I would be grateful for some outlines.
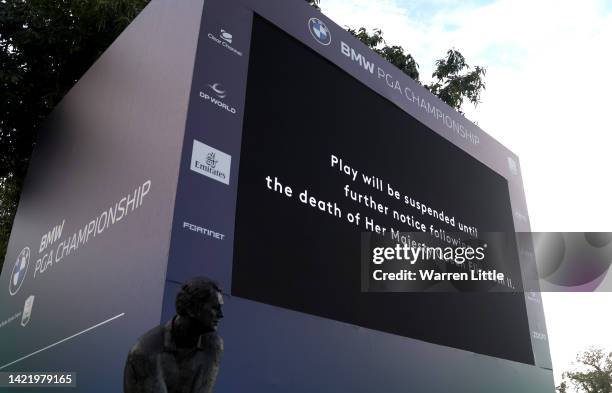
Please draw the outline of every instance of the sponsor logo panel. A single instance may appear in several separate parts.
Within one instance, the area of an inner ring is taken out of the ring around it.
[[[199,92],[199,97],[210,104],[215,105],[218,109],[223,110],[233,115],[235,115],[237,112],[236,108],[226,103],[225,99],[228,95],[227,91],[221,83],[213,83],[208,85],[206,89]]]
[[[9,292],[11,296],[15,295],[19,290],[25,280],[27,273],[29,265],[30,257],[30,248],[26,246],[22,250],[19,254],[16,260],[12,270],[9,286]]]
[[[217,33],[208,32],[207,37],[218,45],[224,48],[235,55],[241,57],[243,56],[243,52],[237,49],[231,45],[234,40],[232,33],[228,31],[223,28],[221,28]]]
[[[193,144],[190,168],[192,171],[223,183],[229,185],[231,162],[231,155],[225,153],[206,144],[194,139]]]
[[[308,27],[310,32],[316,41],[323,45],[329,45],[331,42],[331,34],[329,29],[324,22],[317,18],[310,18],[308,22]]]

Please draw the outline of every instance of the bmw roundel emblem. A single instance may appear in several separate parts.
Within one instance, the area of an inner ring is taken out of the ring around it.
[[[331,34],[328,28],[324,22],[317,18],[310,18],[308,24],[309,29],[312,35],[320,44],[325,45],[329,45],[331,42]]]
[[[15,295],[19,290],[25,279],[27,271],[29,265],[30,255],[30,247],[24,247],[18,256],[12,271],[10,278],[9,289],[10,295]]]

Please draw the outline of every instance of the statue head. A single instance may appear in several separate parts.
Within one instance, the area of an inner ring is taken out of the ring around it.
[[[216,282],[205,277],[196,277],[183,284],[177,296],[175,305],[177,314],[182,318],[188,319],[201,333],[213,332],[217,330],[219,320],[223,317],[222,307],[223,305],[223,300],[219,286]]]

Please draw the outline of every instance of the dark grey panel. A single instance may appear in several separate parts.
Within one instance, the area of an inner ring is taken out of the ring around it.
[[[119,389],[125,354],[142,332],[159,323],[181,149],[203,0],[174,2],[158,0],[151,3],[121,35],[59,104],[41,131],[15,221],[0,286],[0,323],[23,311],[26,298],[35,295],[29,322],[23,327],[19,316],[0,328],[0,368],[6,366],[4,370],[48,370],[64,366],[79,370],[79,385],[83,391],[115,391]],[[17,256],[26,245],[30,250],[30,259],[23,283],[13,296],[9,292],[9,284]],[[9,366],[11,362],[75,334],[73,338]],[[52,244],[41,248],[41,238],[50,230]],[[57,359],[55,363],[43,362],[49,357]],[[106,377],[95,376],[102,369]],[[121,326],[119,336],[113,326]],[[52,252],[52,264],[47,264]]]

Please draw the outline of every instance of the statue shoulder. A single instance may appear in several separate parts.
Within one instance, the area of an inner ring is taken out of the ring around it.
[[[215,334],[215,344],[217,348],[221,351],[223,351],[224,347],[224,342],[222,338],[222,337],[217,334]]]
[[[224,342],[222,338],[215,332],[212,336],[212,341],[214,344],[214,346],[217,351],[222,353],[224,349]]]
[[[200,338],[200,345],[203,350],[208,353],[209,356],[215,357],[219,357],[223,353],[224,347],[223,341],[221,337],[215,332],[211,332],[203,335]]]
[[[131,349],[129,353],[129,357],[140,356],[146,356],[156,354],[163,352],[164,344],[164,326],[160,325],[150,330],[141,336]]]

